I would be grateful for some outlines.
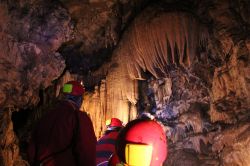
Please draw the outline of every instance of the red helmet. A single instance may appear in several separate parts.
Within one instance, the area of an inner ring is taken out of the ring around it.
[[[68,82],[65,84],[64,83],[63,89],[63,93],[65,94],[69,94],[75,96],[80,96],[84,94],[85,90],[85,88],[81,85],[82,84],[76,81],[70,81]]]
[[[123,127],[122,121],[117,118],[112,118],[106,121],[106,126],[109,127]]]
[[[153,120],[145,119],[138,119],[132,121],[127,124],[123,130],[119,133],[116,146],[116,151],[120,160],[125,163],[129,165],[133,165],[138,166],[136,165],[153,166],[158,166],[162,165],[165,160],[167,156],[167,142],[165,133],[163,129],[160,124]]]

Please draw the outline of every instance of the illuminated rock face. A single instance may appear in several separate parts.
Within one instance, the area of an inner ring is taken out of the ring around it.
[[[95,90],[93,94],[85,95],[84,108],[89,113],[93,120],[96,131],[96,135],[98,138],[104,133],[105,129],[105,121],[113,117],[119,118],[125,125],[129,121],[136,118],[137,114],[136,107],[135,105],[137,101],[138,96],[137,91],[137,81],[131,80],[126,70],[123,65],[122,65],[109,70],[109,73],[105,80],[102,80],[100,87],[96,86]]]
[[[250,85],[249,81],[250,67],[247,52],[246,47],[240,48],[240,46],[235,46],[232,53],[230,59],[222,67],[216,68],[214,75],[212,90],[212,98],[213,102],[211,105],[212,108],[211,113],[211,119],[214,121],[224,121],[228,123],[234,123],[238,119],[242,119],[241,115],[247,114],[247,110],[250,106]]]
[[[94,99],[100,105],[93,109],[88,105],[85,110],[89,111],[95,123],[96,133],[99,136],[103,133],[105,120],[101,117],[110,117],[110,115],[117,117],[126,121],[128,117],[137,117],[132,116],[128,106],[132,103],[136,104],[135,114],[137,115],[143,111],[150,112],[166,126],[166,132],[169,139],[170,147],[170,158],[166,161],[166,165],[195,165],[206,164],[219,165],[220,162],[224,165],[236,164],[244,166],[248,164],[248,151],[249,141],[246,135],[248,135],[249,124],[245,124],[241,132],[241,127],[232,127],[236,124],[242,125],[249,121],[249,71],[249,51],[246,44],[243,42],[238,43],[229,37],[225,37],[229,31],[224,33],[218,23],[218,32],[219,36],[212,34],[207,34],[206,29],[190,16],[182,13],[158,13],[149,9],[136,18],[129,29],[125,34],[113,54],[112,60],[109,64],[105,64],[105,77],[100,86],[95,88]],[[233,141],[231,145],[227,144],[221,140],[227,140],[227,136],[240,141]],[[216,50],[221,46],[220,51],[228,53],[227,57]],[[189,43],[189,49],[184,49],[185,43]],[[183,156],[183,162],[175,160]],[[218,145],[224,145],[222,149],[218,149]],[[95,114],[94,109],[98,110],[100,114]],[[219,46],[212,43],[216,41],[219,42]],[[114,99],[108,96],[113,93]],[[219,17],[213,13],[211,17]],[[157,17],[150,16],[153,12]],[[175,18],[172,23],[169,19],[171,18]],[[104,92],[104,97],[99,97],[103,95],[99,92]],[[116,113],[120,109],[123,113]],[[133,94],[131,99],[128,94]],[[92,98],[87,99],[91,103]],[[106,100],[98,100],[98,97]],[[96,75],[101,73],[97,70]],[[192,27],[187,26],[192,23]],[[205,50],[200,49],[205,46]],[[221,139],[219,144],[217,139]],[[145,75],[146,70],[149,74]],[[222,14],[218,11],[218,15]],[[150,19],[146,21],[148,16]],[[228,133],[232,133],[231,137]]]
[[[169,144],[169,156],[166,165],[234,165],[247,166],[250,162],[249,154],[250,138],[249,110],[250,106],[250,71],[249,62],[250,40],[248,36],[249,30],[249,2],[245,0],[239,1],[207,1],[179,2],[177,7],[174,0],[167,0],[159,5],[151,3],[143,12],[138,13],[148,1],[143,0],[131,1],[80,1],[76,0],[55,2],[21,1],[11,2],[0,2],[0,67],[1,71],[0,78],[1,83],[0,92],[1,119],[0,132],[1,143],[0,156],[0,166],[27,165],[19,154],[18,139],[13,130],[11,115],[14,110],[36,106],[39,101],[39,90],[48,87],[54,79],[54,93],[57,97],[61,87],[67,81],[80,78],[84,81],[87,91],[84,97],[83,110],[88,112],[93,122],[97,139],[105,132],[105,120],[114,117],[118,117],[125,123],[136,118],[142,113],[149,113],[164,125]],[[44,102],[50,102],[48,97],[37,109],[46,105]],[[65,68],[69,71],[60,76]],[[136,13],[137,17],[133,18]]]

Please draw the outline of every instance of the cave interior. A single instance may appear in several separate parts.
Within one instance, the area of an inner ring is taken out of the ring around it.
[[[250,0],[160,0],[156,1],[152,0],[6,0],[0,2],[0,84],[0,146],[0,166],[28,166],[26,150],[34,126],[48,109],[54,105],[61,96],[60,91],[64,83],[71,80],[77,80],[83,82],[86,90],[81,110],[86,111],[91,118],[95,131],[96,137],[100,138],[104,132],[106,120],[115,117],[121,119],[125,124],[143,114],[147,114],[155,118],[164,128],[168,142],[168,155],[164,165],[177,166],[250,166],[250,17]]]

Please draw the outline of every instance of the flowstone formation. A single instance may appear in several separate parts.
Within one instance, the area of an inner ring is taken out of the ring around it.
[[[124,123],[136,118],[145,113],[159,121],[164,127],[168,140],[169,155],[164,164],[169,166],[231,165],[248,166],[250,162],[250,92],[250,65],[249,61],[250,41],[249,35],[250,15],[250,4],[247,0],[233,1],[225,0],[219,1],[211,0],[197,1],[163,0],[159,1],[127,0],[114,1],[110,0],[73,0],[43,1],[23,0],[15,1],[0,2],[0,67],[1,71],[0,78],[1,83],[0,92],[0,117],[1,121],[0,130],[1,145],[0,154],[0,165],[6,166],[19,165],[27,165],[24,144],[28,142],[31,127],[53,103],[64,83],[72,79],[82,80],[86,89],[82,109],[88,112],[93,122],[97,139],[101,136],[105,129],[105,120],[114,117],[120,118]],[[24,117],[29,120],[22,122],[24,127],[17,126],[16,118],[20,113],[20,119],[23,110],[31,114]],[[11,117],[16,113],[15,118]]]
[[[113,53],[111,62],[103,65],[102,69],[92,75],[97,78],[101,76],[106,78],[101,80],[101,85],[95,88],[94,97],[95,101],[101,101],[92,110],[87,104],[86,108],[94,118],[98,118],[96,126],[97,135],[103,133],[104,125],[103,114],[107,119],[114,116],[126,121],[143,112],[148,112],[164,124],[168,138],[170,155],[166,165],[247,165],[249,158],[249,141],[247,137],[249,128],[249,76],[249,51],[244,32],[239,33],[243,39],[233,38],[235,34],[230,27],[236,26],[225,21],[232,15],[231,11],[226,10],[227,14],[219,12],[220,8],[213,8],[209,11],[197,11],[197,13],[208,12],[207,20],[200,21],[203,16],[197,18],[187,12],[175,12],[166,10],[162,7],[149,7],[134,20],[128,30],[124,34],[119,44]],[[213,26],[203,23],[213,18],[216,22]],[[228,27],[226,31],[222,27],[225,23]],[[231,140],[232,144],[228,144],[227,137]],[[94,114],[95,110],[100,110],[99,114]],[[175,159],[183,157],[183,162]],[[227,17],[218,21],[218,17]],[[223,6],[232,5],[224,2]],[[97,98],[107,99],[106,101]]]

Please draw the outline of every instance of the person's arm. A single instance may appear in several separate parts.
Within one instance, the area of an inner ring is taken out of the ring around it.
[[[80,112],[78,113],[79,117],[79,127],[76,141],[74,150],[77,159],[77,163],[81,166],[95,166],[96,164],[96,138],[91,120],[86,113],[82,112]]]

